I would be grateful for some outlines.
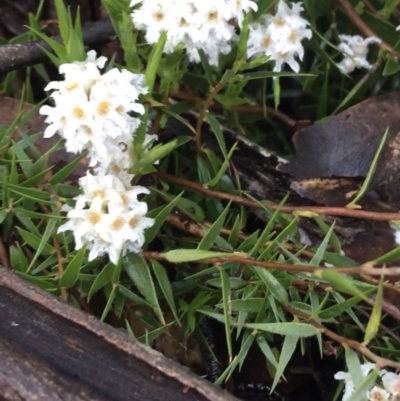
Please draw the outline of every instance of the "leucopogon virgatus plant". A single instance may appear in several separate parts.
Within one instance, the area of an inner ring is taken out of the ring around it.
[[[136,115],[144,115],[144,106],[138,102],[139,96],[148,93],[144,74],[134,74],[125,69],[114,68],[102,74],[106,61],[105,57],[96,58],[96,51],[88,51],[86,60],[63,64],[58,68],[65,80],[50,82],[44,90],[51,91],[55,107],[44,105],[39,113],[47,116],[46,121],[49,125],[44,134],[46,138],[58,133],[65,141],[65,147],[68,152],[79,153],[86,151],[91,171],[79,181],[83,194],[75,198],[75,208],[65,205],[63,210],[68,212],[69,221],[59,228],[59,233],[68,230],[73,232],[77,249],[87,246],[90,251],[89,261],[106,253],[115,265],[120,256],[130,252],[139,253],[144,243],[144,230],[154,224],[153,220],[146,217],[147,203],[138,201],[138,195],[150,193],[147,188],[131,185],[133,161],[132,143],[136,132],[142,122]],[[218,3],[174,0],[161,2],[156,0],[139,1],[133,0],[130,6],[140,6],[132,12],[132,21],[137,28],[145,31],[145,37],[150,46],[159,43],[161,33],[166,31],[166,40],[163,51],[170,54],[183,45],[190,62],[198,63],[200,59],[199,50],[206,54],[211,65],[218,65],[220,55],[229,53],[232,49],[231,43],[240,39],[235,28],[241,26],[248,11],[257,11],[257,4],[253,1],[226,0]],[[264,14],[248,26],[249,31],[246,54],[248,58],[264,56],[275,63],[273,71],[279,72],[286,62],[294,72],[299,72],[300,67],[296,57],[301,61],[304,55],[302,40],[312,36],[308,21],[300,15],[304,9],[300,3],[293,3],[290,7],[285,1],[280,0],[275,15]],[[371,68],[367,60],[368,44],[380,42],[375,38],[363,39],[359,36],[340,35],[342,42],[339,46],[346,58],[337,66],[344,72],[349,73],[357,67]],[[157,136],[145,134],[144,145],[147,149]]]
[[[130,252],[139,253],[144,243],[144,230],[154,224],[154,220],[145,216],[148,210],[147,203],[138,201],[138,195],[150,193],[146,187],[131,185],[133,177],[129,170],[133,167],[132,145],[135,133],[141,123],[140,119],[131,115],[132,112],[140,115],[144,113],[144,106],[137,102],[140,95],[147,92],[142,74],[134,74],[125,69],[114,68],[102,74],[100,70],[105,66],[106,57],[96,58],[96,52],[90,51],[86,60],[61,65],[59,71],[66,78],[62,81],[49,83],[45,90],[51,90],[55,107],[44,105],[39,113],[47,116],[46,121],[49,125],[44,133],[44,137],[50,137],[57,132],[65,141],[65,147],[68,152],[79,153],[86,150],[92,171],[78,181],[83,193],[75,198],[75,206],[64,205],[63,210],[67,212],[68,222],[59,227],[58,232],[71,231],[74,235],[76,250],[86,246],[89,250],[89,261],[108,253],[111,262],[117,264],[120,256]],[[148,135],[145,140],[148,145],[154,138]]]
[[[49,81],[45,89],[49,101],[38,109],[46,124],[44,138],[60,137],[65,151],[77,157],[69,168],[78,160],[85,160],[85,172],[63,188],[57,178],[67,176],[63,170],[52,180],[61,186],[51,193],[58,200],[54,226],[58,252],[36,266],[36,258],[23,274],[53,272],[52,281],[59,279],[59,290],[75,286],[90,301],[94,293],[103,290],[107,301],[101,320],[112,310],[126,325],[130,334],[149,344],[174,325],[184,328],[186,337],[198,332],[199,322],[204,316],[224,324],[228,365],[213,381],[223,384],[242,366],[250,348],[259,346],[275,388],[284,380],[284,371],[292,355],[307,347],[306,337],[313,337],[323,349],[324,324],[337,328],[343,340],[338,352],[350,372],[339,372],[339,363],[329,375],[337,390],[336,398],[345,401],[394,401],[400,392],[400,380],[392,365],[383,365],[363,351],[374,341],[377,331],[352,310],[362,301],[365,308],[373,307],[369,295],[382,289],[381,284],[366,282],[337,272],[336,268],[355,264],[343,251],[330,221],[310,213],[280,213],[281,204],[272,210],[252,197],[253,183],[241,186],[241,175],[232,159],[240,143],[255,150],[258,141],[265,145],[270,140],[256,124],[276,118],[295,130],[298,122],[284,117],[278,107],[282,97],[292,106],[291,101],[316,83],[324,94],[315,107],[319,120],[345,108],[355,95],[348,83],[363,73],[372,75],[384,56],[382,38],[352,29],[341,20],[329,24],[330,6],[284,0],[102,0],[118,38],[118,53],[111,47],[104,53],[84,46],[78,18],[75,23],[61,0],[55,0],[63,44],[57,43],[32,27],[33,32],[50,46],[49,58],[57,67],[61,79]],[[324,236],[317,248],[298,224],[300,218],[314,219]],[[146,328],[137,334],[129,305],[139,305],[135,318],[139,318]],[[366,336],[358,348],[345,341],[348,332]],[[265,221],[248,206],[250,202],[269,216]],[[232,342],[234,332],[241,347],[237,356]],[[277,142],[282,142],[283,155],[289,147],[279,132]],[[315,15],[322,12],[323,36]],[[173,266],[184,264],[184,268],[169,271],[163,263]],[[374,343],[381,350],[386,344],[385,337]],[[49,266],[56,258],[58,263],[56,274]],[[295,269],[280,269],[279,265],[299,267]],[[246,166],[257,171],[258,165]],[[379,317],[372,320],[379,326]],[[395,234],[399,244],[399,229]]]

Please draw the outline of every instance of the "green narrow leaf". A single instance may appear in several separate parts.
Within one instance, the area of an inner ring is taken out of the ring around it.
[[[204,50],[200,49],[199,52],[200,59],[205,75],[210,86],[213,86],[213,82],[214,82],[212,70],[208,61],[207,55],[205,54]]]
[[[294,322],[280,322],[278,323],[247,323],[246,327],[262,331],[264,331],[285,336],[307,337],[317,335],[321,331],[308,323]]]
[[[74,286],[79,276],[80,271],[85,255],[86,247],[82,247],[74,256],[70,262],[67,266],[60,280],[59,286],[67,288]]]
[[[275,109],[278,109],[280,103],[281,89],[280,85],[280,81],[279,77],[277,77],[273,79],[273,87],[274,103]]]
[[[252,266],[254,271],[260,278],[271,292],[274,297],[280,302],[284,305],[286,305],[289,303],[289,299],[288,294],[286,290],[283,286],[269,270],[261,268],[262,267]]]
[[[370,390],[376,381],[379,375],[377,371],[376,370],[372,370],[367,377],[364,378],[360,385],[356,387],[354,391],[351,395],[346,401],[361,401],[365,399],[366,399],[366,394],[368,390]]]
[[[314,266],[319,266],[324,256],[326,249],[328,245],[334,228],[335,222],[333,222],[333,223],[329,229],[320,245],[309,263],[309,265]]]
[[[217,119],[213,113],[207,111],[206,116],[206,120],[210,125],[219,145],[219,147],[223,156],[226,162],[227,158],[228,160],[227,154],[227,150],[224,136],[220,125]]]
[[[63,0],[54,0],[54,5],[55,5],[58,24],[61,36],[65,45],[69,42],[68,41],[70,34],[70,27],[68,23],[69,21],[67,8],[66,7]]]
[[[276,247],[285,242],[288,238],[292,237],[296,232],[297,234],[297,220],[295,217],[278,235],[274,238],[268,246],[259,257],[260,260],[264,260],[268,258]]]
[[[128,254],[123,260],[123,265],[126,271],[141,294],[142,294],[152,307],[162,325],[165,326],[166,322],[165,322],[163,314],[159,304],[156,290],[152,276],[148,265],[145,259],[141,256],[133,254]]]
[[[137,303],[140,305],[147,306],[145,307],[151,308],[152,306],[146,301],[144,299],[125,287],[121,285],[118,285],[117,287],[119,292],[124,296],[136,303]]]
[[[222,177],[225,173],[229,166],[232,155],[236,148],[239,142],[235,142],[229,152],[226,160],[224,160],[220,168],[214,178],[209,182],[205,185],[213,187],[219,183],[220,183]]]
[[[145,166],[151,165],[163,158],[173,151],[175,149],[181,146],[191,140],[193,138],[186,136],[180,136],[176,138],[165,144],[159,144],[155,146],[148,152],[143,155],[142,156],[138,164],[139,171],[142,166],[147,167]]]
[[[50,194],[47,192],[33,188],[28,188],[22,187],[19,185],[14,185],[10,183],[9,182],[8,186],[10,190],[18,195],[25,197],[32,200],[40,202],[44,200],[48,200],[50,198]]]
[[[86,155],[87,154],[83,153],[80,155],[71,162],[58,171],[57,173],[53,175],[49,181],[51,185],[55,185],[65,180],[74,170],[86,156]]]
[[[160,36],[157,44],[153,47],[147,62],[147,66],[145,74],[145,81],[150,93],[152,92],[154,85],[156,77],[157,71],[164,49],[167,38],[167,32],[163,31]]]
[[[155,224],[151,227],[146,230],[145,235],[145,239],[146,239],[145,243],[148,244],[155,238],[163,224],[164,224],[168,216],[176,205],[184,192],[182,192],[177,196],[164,207],[155,217]],[[150,218],[155,216],[151,216],[151,213],[149,213]]]
[[[111,282],[112,277],[114,272],[115,265],[111,263],[107,263],[104,267],[101,272],[97,275],[93,283],[92,284],[87,297],[89,303],[94,294],[106,285]]]
[[[230,284],[228,276],[223,268],[219,267],[219,270],[222,283],[223,310],[224,314],[225,325],[225,329],[227,348],[229,357],[229,361],[232,361],[232,357],[233,353],[232,348],[231,325],[231,312],[230,308],[231,294]]]
[[[219,385],[228,379],[238,365],[245,360],[250,348],[254,342],[255,336],[250,332],[245,332],[243,338],[240,348],[239,352],[228,367],[226,369],[216,381],[214,385]]]
[[[331,233],[330,239],[329,241],[332,246],[333,247],[335,252],[339,254],[341,253],[341,244],[337,236],[333,230]],[[313,218],[314,220],[322,231],[325,236],[329,231],[331,226],[330,226],[319,216],[314,216]],[[325,255],[326,251],[324,254],[325,259]]]
[[[383,275],[382,275],[379,282],[378,289],[374,303],[374,304],[366,330],[364,338],[364,343],[367,344],[373,339],[374,339],[379,329],[381,321],[382,310],[383,294]]]
[[[349,371],[350,375],[355,387],[359,386],[361,383],[363,378],[362,374],[361,365],[359,359],[357,355],[353,350],[348,347],[345,347],[345,353],[346,365]]]
[[[225,222],[225,219],[231,205],[231,201],[229,203],[221,214],[200,242],[197,248],[197,250],[207,250],[211,248],[215,242]]]
[[[179,324],[179,317],[176,308],[172,290],[171,284],[166,271],[164,267],[156,260],[152,260],[151,262],[154,273],[157,279],[158,283],[171,310],[176,320]]]
[[[355,296],[357,296],[366,301],[368,301],[368,298],[363,291],[356,287],[347,277],[336,271],[328,268],[324,269],[319,269],[314,272],[315,276],[327,281],[331,284],[333,288],[339,291]]]
[[[235,222],[233,226],[229,236],[228,241],[234,249],[237,245],[237,241],[238,242],[241,230],[241,220],[239,215],[237,215],[236,218]]]
[[[387,138],[389,131],[389,127],[388,127],[385,132],[382,138],[378,148],[375,154],[370,166],[366,177],[359,191],[356,196],[347,206],[348,207],[351,205],[355,205],[361,198],[366,192],[371,181],[376,168],[377,163],[382,150]]]
[[[283,376],[285,368],[291,359],[293,354],[295,350],[300,337],[296,335],[287,335],[284,340],[284,341],[280,355],[278,365],[276,369],[276,373],[274,379],[271,389],[271,391],[274,391],[278,383]]]
[[[275,211],[274,212],[270,217],[268,222],[266,226],[252,249],[248,254],[249,258],[250,257],[261,250],[265,245],[271,233],[277,219],[280,213],[280,211],[282,207],[286,202],[288,198],[289,194],[287,194],[279,204]]]
[[[108,297],[106,305],[100,318],[100,321],[103,322],[107,316],[112,306],[113,302],[115,298],[116,292],[116,286],[112,284],[112,288],[111,292]]]
[[[190,262],[197,261],[210,258],[216,258],[220,257],[229,256],[229,253],[208,251],[195,249],[176,249],[178,250],[173,250],[162,254],[169,262],[176,263]]]
[[[323,320],[331,319],[336,317],[347,311],[359,303],[362,299],[358,296],[354,296],[354,297],[348,299],[343,302],[335,304],[334,305],[323,310],[318,313],[318,317]]]
[[[41,242],[41,238],[29,232],[18,227],[16,227],[17,230],[19,234],[26,243],[34,249],[38,249],[39,246]],[[42,250],[43,253],[48,256],[54,254],[55,250],[49,243],[45,244]]]
[[[57,289],[56,285],[52,282],[46,280],[46,279],[38,277],[32,276],[33,275],[22,273],[24,272],[15,271],[16,274],[25,280],[29,281],[30,282],[36,286],[50,292],[56,291]]]
[[[10,246],[9,250],[10,254],[10,260],[11,266],[13,270],[18,270],[25,273],[27,270],[29,265],[27,260],[19,244],[17,243],[16,242],[16,246]]]
[[[44,249],[48,244],[49,240],[51,237],[53,233],[55,227],[57,223],[57,219],[50,219],[47,224],[44,232],[39,243],[34,256],[32,259],[27,271],[28,273],[34,265],[37,259],[41,256]]]

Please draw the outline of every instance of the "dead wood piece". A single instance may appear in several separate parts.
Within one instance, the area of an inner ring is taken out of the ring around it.
[[[8,401],[12,401],[29,400],[40,395],[40,400],[74,401],[78,400],[87,401],[103,401],[102,397],[98,396],[88,387],[77,383],[73,378],[63,377],[53,370],[48,365],[37,359],[28,355],[21,349],[10,342],[0,339],[0,358],[2,362],[0,364],[0,397]]]
[[[126,334],[98,321],[93,317],[68,305],[19,278],[10,271],[0,268],[0,400],[13,401],[53,400],[96,401],[207,401],[234,401],[236,398],[196,376],[184,368],[155,351],[129,338]]]
[[[0,74],[2,74],[21,68],[37,64],[47,60],[47,56],[43,50],[44,49],[49,51],[50,47],[45,42],[40,40],[19,44],[4,45],[0,46]],[[89,23],[82,28],[83,39],[85,44],[88,46],[94,46],[109,42],[116,38],[113,26],[109,19],[103,19],[93,23]],[[59,42],[62,42],[61,37],[58,36],[51,38]]]

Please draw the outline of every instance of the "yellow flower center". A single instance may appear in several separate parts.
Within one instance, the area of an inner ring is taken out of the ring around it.
[[[74,117],[81,120],[85,118],[86,114],[84,109],[83,108],[79,106],[75,106],[73,109],[73,113]]]
[[[98,114],[102,116],[106,116],[109,113],[110,109],[110,103],[107,101],[104,101],[100,102],[97,108]]]
[[[79,87],[79,86],[78,82],[74,81],[76,82],[72,82],[66,85],[65,89],[70,92]]]
[[[140,221],[138,217],[135,216],[131,218],[129,222],[129,226],[133,229],[137,227],[139,225],[139,221]]]
[[[92,210],[89,214],[89,222],[93,225],[94,225],[100,222],[101,218],[101,214],[97,212],[93,211]]]
[[[116,231],[121,229],[125,223],[123,219],[119,217],[111,224],[111,229]]]

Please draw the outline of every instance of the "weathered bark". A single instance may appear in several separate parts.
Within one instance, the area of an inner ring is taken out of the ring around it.
[[[49,60],[43,49],[50,50],[50,48],[44,41],[37,40],[20,44],[0,45],[0,74],[6,73],[21,68],[37,64]],[[103,19],[93,23],[89,23],[83,26],[82,31],[84,43],[88,46],[98,45],[112,41],[116,38],[115,32],[112,24],[109,19]],[[61,43],[61,37],[58,36],[51,38]]]
[[[159,353],[129,338],[125,333],[100,322],[93,317],[64,303],[58,299],[31,285],[7,270],[0,268],[0,401],[31,401],[35,400],[56,401],[178,401],[232,401],[236,398],[194,375],[185,368],[169,360]]]

